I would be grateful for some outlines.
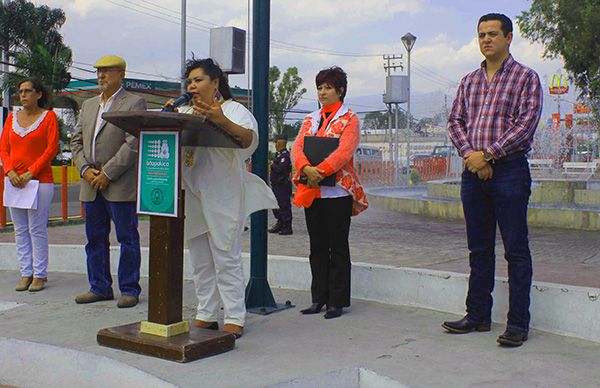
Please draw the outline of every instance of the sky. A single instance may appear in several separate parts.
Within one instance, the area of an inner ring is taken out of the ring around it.
[[[542,59],[544,48],[521,37],[515,18],[530,7],[530,0],[516,0],[492,3],[473,0],[274,0],[271,4],[271,40],[270,63],[284,69],[296,65],[308,91],[301,103],[316,103],[314,77],[320,69],[335,65],[341,66],[348,74],[348,98],[381,95],[386,87],[383,54],[403,55],[406,63],[406,52],[400,38],[408,31],[417,37],[411,56],[411,86],[413,95],[443,94],[453,98],[459,81],[468,72],[476,68],[483,59],[476,42],[477,19],[487,12],[501,12],[514,19],[515,33],[511,50],[515,59],[535,69],[545,86],[552,75],[562,70],[562,61]],[[181,0],[42,0],[34,3],[63,8],[68,18],[61,31],[67,44],[73,50],[74,66],[71,70],[73,77],[94,78],[91,64],[107,53],[123,56],[128,62],[129,78],[177,80],[180,66],[180,14]],[[209,28],[231,25],[248,31],[248,11],[250,0],[187,0],[187,56],[205,57],[209,56]],[[423,104],[412,112],[416,116],[433,115],[440,107]],[[247,87],[249,75],[230,76],[230,84]],[[379,109],[383,106],[380,99],[372,99],[360,106],[362,110]],[[406,74],[406,67],[394,74]]]

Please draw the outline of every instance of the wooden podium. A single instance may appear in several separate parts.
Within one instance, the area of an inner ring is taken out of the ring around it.
[[[100,330],[97,335],[98,344],[114,348],[181,362],[187,362],[232,350],[236,341],[233,334],[194,327],[182,319],[184,216],[184,193],[181,187],[181,152],[177,152],[177,187],[174,191],[176,198],[175,204],[176,210],[171,216],[150,215],[149,278],[148,305],[148,320]],[[182,146],[241,148],[241,144],[233,137],[203,117],[186,114],[167,112],[131,111],[129,112],[106,112],[102,118],[138,138],[143,134],[150,134],[159,132],[178,133],[177,151]],[[138,160],[138,175],[141,171],[140,160]]]

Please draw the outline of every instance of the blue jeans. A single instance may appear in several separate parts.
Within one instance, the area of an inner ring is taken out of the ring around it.
[[[507,323],[508,328],[525,331],[529,330],[530,316],[529,310],[532,275],[532,263],[528,240],[527,211],[528,202],[531,191],[531,179],[527,159],[523,156],[510,159],[497,161],[493,168],[493,178],[487,181],[482,181],[474,174],[465,169],[462,175],[461,197],[463,204],[467,230],[468,248],[470,252],[470,267],[469,288],[466,301],[467,316],[470,320],[483,323],[491,322],[492,299],[495,271],[495,248],[496,224],[498,224],[502,238],[508,267],[509,289],[509,309]]]
[[[139,234],[137,229],[138,221],[135,202],[116,202],[106,200],[99,191],[94,201],[88,202],[83,202],[85,214],[87,243],[85,248],[87,256],[87,265],[88,277],[91,291],[105,297],[113,296],[112,279],[110,272],[109,237],[112,219],[115,226],[117,239],[120,244],[120,258],[118,270],[118,276],[119,288],[122,295],[138,296],[142,290],[139,284],[141,259]]]

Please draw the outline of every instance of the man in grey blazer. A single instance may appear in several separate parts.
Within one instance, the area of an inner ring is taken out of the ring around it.
[[[76,303],[81,304],[113,299],[112,280],[110,272],[109,249],[109,236],[112,220],[115,226],[116,235],[121,246],[118,273],[118,281],[121,294],[117,307],[132,307],[137,304],[140,292],[139,275],[141,258],[136,207],[136,193],[138,142],[136,138],[102,119],[102,113],[113,111],[140,111],[146,109],[146,103],[144,99],[124,90],[122,85],[125,75],[126,63],[122,58],[112,55],[106,55],[93,65],[97,70],[98,86],[102,93],[98,96],[86,100],[83,104],[71,142],[72,151],[75,164],[81,175],[80,199],[84,207],[87,242],[86,247],[88,277],[90,285],[89,291],[76,297]]]

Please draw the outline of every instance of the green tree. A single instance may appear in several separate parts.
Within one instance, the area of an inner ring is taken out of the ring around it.
[[[4,77],[3,89],[8,87],[11,91],[15,90],[15,84],[21,79],[28,76],[35,76],[39,78],[54,91],[62,89],[67,85],[71,78],[68,70],[72,62],[72,52],[64,43],[62,36],[59,31],[66,20],[64,12],[60,9],[53,9],[43,5],[37,6],[31,2],[24,0],[13,0],[7,4],[3,4],[0,8],[0,37],[0,47],[8,53],[17,69]]]
[[[292,140],[295,139],[300,129],[303,122],[302,120],[299,120],[292,123],[293,124],[285,123],[284,125],[282,134],[286,136],[288,140]]]
[[[272,136],[283,134],[289,135],[285,132],[286,128],[285,119],[288,112],[297,105],[300,99],[306,92],[306,88],[300,88],[303,80],[298,74],[298,69],[295,67],[289,67],[281,77],[281,70],[276,66],[272,66],[269,70],[269,105],[271,129]]]
[[[362,129],[385,129],[389,127],[388,120],[388,113],[380,111],[374,111],[366,113],[366,114],[362,122]],[[407,123],[406,116],[406,112],[400,109],[398,111],[398,122],[399,128],[406,128]],[[392,108],[392,114],[391,118],[392,122],[392,128],[396,127],[395,126],[395,110],[396,109]],[[413,129],[416,123],[413,116],[411,122],[411,126]]]
[[[378,111],[373,111],[375,112],[370,112],[366,113],[362,122],[362,129],[383,129],[388,128],[388,117],[387,113]],[[393,127],[393,120],[392,125]]]
[[[593,102],[596,118],[599,119],[600,83],[600,63],[598,55],[600,51],[600,0],[533,0],[530,9],[523,12],[517,19],[517,23],[523,35],[532,41],[542,43],[545,47],[544,57],[549,58],[562,57],[566,69],[575,85],[582,91],[582,95],[590,98]]]

